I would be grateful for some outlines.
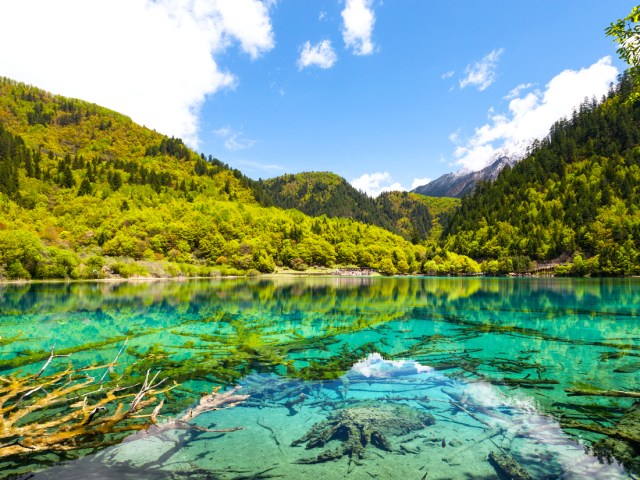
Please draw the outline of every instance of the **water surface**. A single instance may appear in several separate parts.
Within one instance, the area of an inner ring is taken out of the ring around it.
[[[196,419],[198,426],[220,429],[240,426],[246,429],[225,434],[196,431],[171,431],[156,435],[134,436],[120,445],[68,461],[54,456],[22,463],[0,464],[0,469],[7,474],[39,470],[33,478],[405,478],[409,479],[496,478],[496,467],[488,460],[490,453],[507,455],[534,478],[630,478],[630,474],[616,462],[599,461],[590,450],[603,436],[562,426],[571,421],[613,428],[633,403],[627,398],[567,396],[566,387],[640,391],[640,281],[633,279],[346,278],[342,277],[140,283],[36,284],[0,287],[0,370],[38,371],[52,347],[72,353],[74,365],[109,364],[126,341],[126,347],[110,375],[139,375],[150,368],[181,384],[173,393],[166,414],[177,415],[213,387],[242,385],[250,400],[232,409],[208,413]],[[361,433],[348,429],[364,421]]]

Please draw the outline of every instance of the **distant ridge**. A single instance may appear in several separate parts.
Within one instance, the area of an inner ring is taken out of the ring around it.
[[[456,172],[446,174],[425,185],[417,187],[413,192],[427,196],[460,198],[473,192],[479,181],[484,180],[494,181],[502,169],[508,165],[512,166],[518,161],[512,157],[502,156],[483,169],[475,172],[470,172],[464,169]]]
[[[296,174],[288,174],[260,181],[260,185],[272,204],[285,209],[294,208],[312,216],[321,216],[349,218],[366,223],[379,226],[398,234],[415,243],[428,238],[433,227],[432,216],[428,199],[423,196],[405,192],[385,192],[376,198],[372,198],[355,188],[343,178],[330,172],[304,172]],[[442,209],[436,208],[439,214]]]

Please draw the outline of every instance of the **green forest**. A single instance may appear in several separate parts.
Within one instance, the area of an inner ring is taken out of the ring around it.
[[[4,78],[0,82],[0,276],[7,279],[40,279],[71,278],[207,276],[271,273],[280,267],[303,271],[311,267],[349,266],[379,270],[384,274],[480,272],[477,264],[467,257],[439,252],[432,244],[414,243],[381,227],[348,218],[311,217],[297,210],[277,208],[262,184],[252,180],[213,157],[191,151],[180,139],[166,137],[133,123],[128,117],[89,103],[50,94],[34,87]]]
[[[557,120],[546,137],[531,144],[523,160],[502,170],[495,181],[480,183],[473,193],[461,199],[434,198],[406,192],[387,192],[374,199],[352,187],[346,180],[330,172],[309,172],[255,181],[211,155],[193,152],[178,138],[170,138],[134,123],[130,118],[97,105],[48,93],[39,88],[0,77],[0,279],[73,279],[245,275],[308,269],[361,268],[387,275],[402,274],[452,275],[532,273],[617,276],[640,275],[640,75],[626,40],[623,20],[606,31],[621,45],[619,54],[632,65],[603,98],[585,99],[569,118]]]
[[[558,273],[617,275],[634,275],[640,272],[640,105],[634,100],[635,84],[632,76],[624,75],[604,100],[585,100],[570,118],[561,120],[553,126],[548,136],[532,145],[528,156],[513,167],[504,169],[495,182],[480,184],[474,194],[465,198],[447,226],[443,240],[447,248],[474,258],[486,260],[484,270],[490,272],[502,270],[528,270],[532,261],[545,262],[564,255],[573,258],[571,265],[558,269]],[[518,265],[508,263],[514,258],[520,259]]]
[[[441,234],[442,224],[447,221],[447,215],[453,211],[458,201],[454,199],[429,197],[408,192],[384,192],[374,199],[356,189],[343,178],[330,172],[305,172],[297,174],[290,174],[266,180],[261,180],[260,184],[264,187],[264,194],[270,203],[282,208],[295,208],[311,216],[326,215],[330,217],[352,218],[365,223],[377,225],[400,235],[415,244],[428,239],[437,239]]]

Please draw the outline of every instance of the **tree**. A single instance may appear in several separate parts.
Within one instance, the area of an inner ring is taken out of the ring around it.
[[[81,184],[78,190],[77,196],[91,195],[92,193],[92,189],[91,184],[88,178],[85,177],[81,183]]]
[[[114,191],[116,191],[123,185],[123,181],[121,173],[119,171],[115,171],[110,177],[109,179],[109,183],[111,187]]]
[[[63,187],[70,188],[74,187],[76,183],[70,167],[66,162],[62,170],[62,175],[61,184]]]
[[[388,257],[384,257],[380,262],[378,268],[379,272],[385,275],[395,275],[397,272],[397,270],[393,263],[393,261]]]
[[[617,52],[620,57],[634,70],[633,73],[638,73],[637,71],[640,66],[640,6],[635,6],[630,13],[624,18],[618,20],[605,29],[606,34],[614,39],[612,40],[619,45]]]

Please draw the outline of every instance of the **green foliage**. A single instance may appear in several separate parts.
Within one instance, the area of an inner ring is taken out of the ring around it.
[[[156,156],[162,154],[169,155],[178,159],[189,159],[191,155],[188,148],[181,139],[172,137],[171,138],[163,137],[159,145],[148,146],[145,152],[145,156]]]
[[[149,274],[148,270],[143,266],[135,263],[129,263],[117,262],[110,265],[110,269],[113,273],[122,277],[122,278],[141,277],[147,277]]]
[[[393,223],[384,213],[379,210],[375,200],[357,190],[341,177],[329,172],[306,172],[293,175],[289,174],[266,180],[260,182],[270,197],[273,204],[281,208],[289,209],[294,208],[311,216],[326,215],[331,218],[335,217],[350,218],[366,223],[380,226],[393,231]]]
[[[428,200],[423,196],[418,194],[406,192],[385,192],[376,197],[376,203],[378,207],[390,220],[395,230],[399,232],[403,237],[408,239],[413,243],[419,243],[427,238],[433,226],[432,216],[428,204]]]
[[[398,272],[390,257],[386,257],[381,260],[378,268],[380,272],[381,273],[385,275],[394,275]]]
[[[77,196],[90,195],[92,194],[92,188],[91,183],[88,178],[85,177],[82,181],[78,190],[77,195]]]
[[[6,131],[0,123],[0,193],[5,195],[14,200],[19,198],[20,179],[19,178],[19,167],[24,165],[27,176],[33,176],[33,166],[31,160],[32,152],[26,148],[23,141],[19,138]]]
[[[432,228],[429,234],[428,240],[436,240],[441,237],[445,226],[449,224],[451,218],[454,214],[456,210],[460,205],[460,199],[458,198],[425,196],[417,194],[414,194],[418,197],[425,203],[431,214],[432,220]]]
[[[289,174],[266,180],[260,182],[270,199],[272,204],[287,209],[295,208],[311,216],[320,216],[349,218],[369,224],[376,225],[401,235],[415,244],[426,239],[432,227],[432,218],[427,202],[423,196],[406,192],[387,192],[374,199],[357,190],[343,178],[335,174],[327,172],[305,172],[293,175]]]
[[[0,278],[101,278],[108,276],[200,276],[245,274],[249,272],[272,272],[279,266],[304,270],[313,266],[328,267],[338,264],[376,268],[384,257],[397,250],[394,268],[404,273],[418,272],[427,250],[377,226],[367,225],[350,218],[309,217],[295,210],[286,211],[265,205],[270,202],[263,185],[249,179],[211,156],[197,155],[186,148],[181,140],[168,138],[133,124],[130,119],[98,106],[49,94],[30,86],[0,78],[0,170],[4,195],[0,201]],[[29,122],[29,112],[51,112],[50,122]],[[319,183],[314,188],[320,197],[326,189]]]
[[[622,59],[633,68],[637,69],[640,65],[640,6],[634,6],[629,14],[624,18],[618,20],[605,29],[606,34],[612,38],[614,42],[619,45],[617,52]]]
[[[85,279],[96,279],[105,278],[105,273],[102,268],[105,264],[105,259],[101,256],[94,255],[85,260],[84,264],[81,269],[79,273],[79,277]]]
[[[10,279],[28,279],[35,276],[39,265],[44,262],[43,247],[39,239],[34,233],[21,230],[0,231],[0,266],[5,266],[5,275]]]
[[[628,72],[637,86],[640,72],[640,6],[634,6],[629,14],[624,18],[618,20],[605,29],[606,34],[611,37],[614,42],[618,44],[617,52],[621,59],[625,61],[630,67]],[[637,102],[640,97],[640,92],[633,92],[627,100],[627,103]]]
[[[638,256],[640,248],[640,108],[633,102],[628,102],[635,92],[633,79],[626,75],[600,104],[594,99],[585,101],[570,119],[562,119],[555,124],[546,138],[534,144],[528,156],[512,168],[505,168],[494,183],[480,183],[474,194],[464,199],[448,226],[445,247],[449,250],[485,260],[484,266],[490,273],[525,270],[527,262],[513,259],[529,259],[541,262],[581,252],[577,265],[570,273],[581,274],[630,275],[640,271]]]
[[[76,254],[72,251],[59,248],[55,246],[47,247],[44,254],[44,261],[39,262],[36,269],[35,278],[45,279],[68,278],[75,278],[78,276],[76,269],[78,262]]]

